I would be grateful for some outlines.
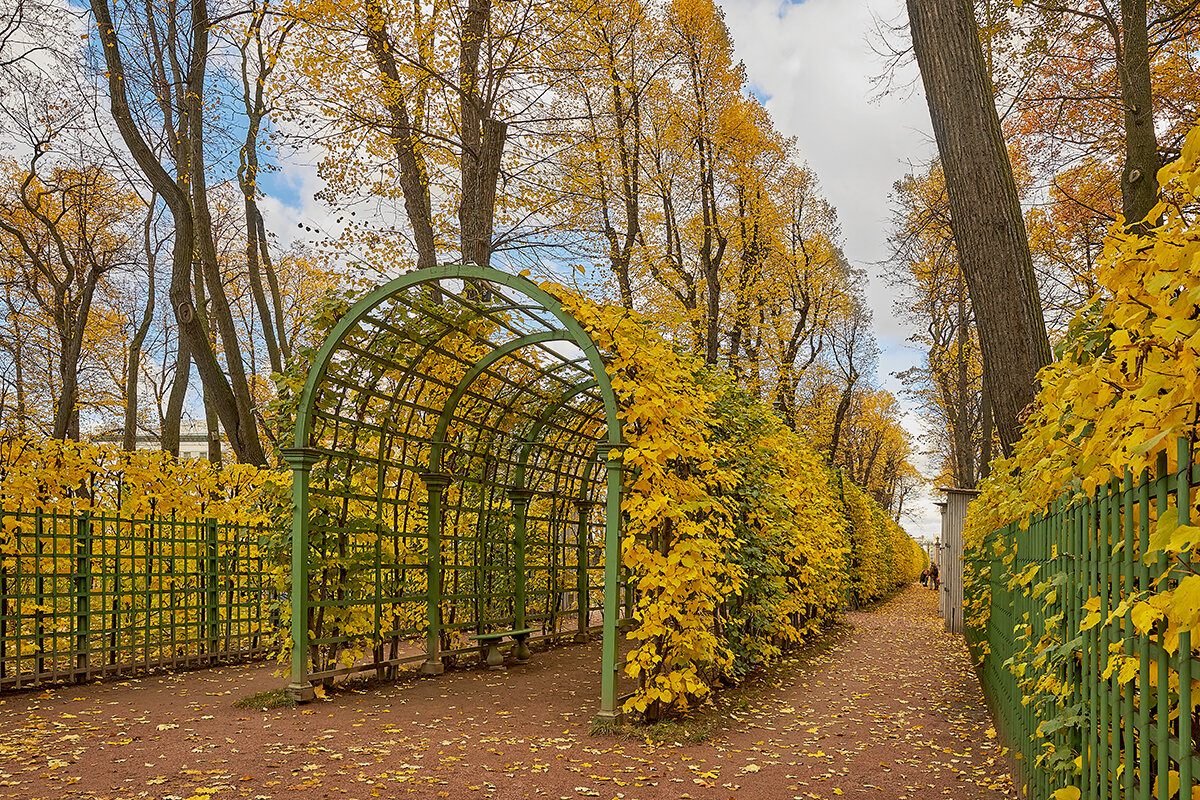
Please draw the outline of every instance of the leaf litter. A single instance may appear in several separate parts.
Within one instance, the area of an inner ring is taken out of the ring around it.
[[[588,732],[597,707],[599,642],[539,652],[529,664],[498,673],[473,668],[454,670],[436,678],[334,688],[323,700],[295,708],[235,708],[235,699],[279,688],[272,665],[245,665],[0,696],[0,798],[122,800],[274,800],[278,798],[466,797],[517,798],[799,798],[803,800],[861,796],[897,800],[947,797],[964,800],[1016,797],[962,639],[945,633],[936,617],[936,595],[915,586],[870,611],[847,613],[851,627],[832,648],[806,659],[786,659],[757,677],[759,686],[738,704],[716,705],[706,741],[652,741]]]

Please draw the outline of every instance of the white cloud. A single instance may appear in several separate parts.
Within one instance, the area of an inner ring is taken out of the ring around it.
[[[318,174],[315,164],[320,154],[315,149],[305,152],[289,152],[281,160],[281,169],[266,176],[262,181],[265,193],[259,203],[266,228],[274,234],[280,244],[284,246],[294,241],[318,242],[337,235],[339,228],[335,220],[335,213],[329,206],[316,198],[317,192],[324,188],[324,182]],[[314,231],[305,231],[303,226],[307,226]]]
[[[838,210],[848,259],[870,275],[867,295],[881,352],[878,374],[886,388],[899,396],[901,386],[890,374],[911,367],[921,355],[905,342],[911,331],[894,311],[896,292],[883,278],[880,263],[886,258],[891,184],[908,172],[910,164],[925,162],[934,151],[927,108],[915,66],[910,64],[896,76],[896,82],[912,88],[877,98],[871,79],[885,70],[885,62],[874,50],[885,46],[877,34],[878,22],[906,21],[901,0],[881,0],[871,4],[841,0],[806,0],[797,4],[775,0],[719,0],[751,84],[765,102],[781,132],[796,137],[801,154],[816,173],[827,198]],[[916,536],[932,536],[940,527],[940,515],[927,493],[917,501],[916,518],[904,524]],[[905,425],[916,438],[923,426],[911,406],[900,397],[906,409]]]

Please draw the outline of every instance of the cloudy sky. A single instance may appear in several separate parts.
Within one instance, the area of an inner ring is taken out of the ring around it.
[[[779,130],[797,139],[799,150],[817,175],[827,198],[838,210],[847,258],[870,275],[868,298],[881,351],[878,377],[884,386],[900,397],[901,385],[891,374],[912,366],[921,355],[906,343],[910,331],[896,317],[893,306],[895,293],[882,277],[881,263],[887,256],[888,197],[892,184],[910,170],[909,165],[927,162],[934,150],[928,113],[915,65],[909,65],[892,80],[896,90],[883,97],[871,80],[886,69],[885,60],[876,53],[887,48],[879,29],[906,22],[903,0],[719,0],[752,87],[765,101]],[[923,495],[905,527],[915,536],[934,536],[940,522],[931,498]],[[920,421],[911,412],[906,422],[915,437],[920,431]]]

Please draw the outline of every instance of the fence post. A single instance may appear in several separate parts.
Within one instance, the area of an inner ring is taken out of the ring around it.
[[[1168,740],[1170,724],[1169,709],[1169,691],[1159,690],[1157,694],[1155,741],[1156,755],[1155,769],[1159,786],[1169,786],[1169,759]],[[1168,463],[1166,450],[1159,452],[1156,460],[1155,481],[1155,504],[1157,513],[1160,518],[1166,514],[1168,493]],[[1158,637],[1155,652],[1157,687],[1168,687],[1168,655],[1164,646],[1165,633],[1161,625],[1157,631]],[[1167,553],[1161,550],[1157,552],[1156,565],[1156,576],[1161,578],[1167,570]]]
[[[90,625],[90,598],[91,534],[90,513],[85,511],[79,515],[76,542],[75,596],[76,628],[75,654],[76,666],[75,682],[80,683],[87,681],[89,666]]]
[[[1179,683],[1178,696],[1178,720],[1180,797],[1187,797],[1193,785],[1192,730],[1192,704],[1191,700],[1192,666],[1192,647],[1190,631],[1180,631],[1177,650]],[[1191,493],[1191,441],[1184,436],[1177,439],[1177,467],[1176,490],[1177,522],[1180,527],[1190,525]]]
[[[219,630],[218,599],[219,589],[217,552],[218,548],[218,533],[217,522],[214,518],[205,519],[205,559],[204,563],[206,608],[205,616],[206,628],[206,650],[210,664],[216,662],[219,648]]]
[[[45,615],[44,611],[45,595],[45,584],[43,560],[45,545],[43,538],[44,532],[44,519],[41,512],[35,512],[35,548],[36,558],[34,572],[36,576],[35,586],[37,610],[35,614],[35,627],[37,652],[36,669],[37,680],[41,680],[41,676],[45,673]]]
[[[1151,631],[1137,637],[1139,661],[1138,686],[1138,785],[1137,800],[1151,800],[1152,783],[1150,716],[1152,699],[1154,694],[1149,683]],[[1140,591],[1147,591],[1150,584],[1150,572],[1146,559],[1148,550],[1150,485],[1149,469],[1142,468],[1138,485],[1138,561],[1137,565],[1138,587]]]

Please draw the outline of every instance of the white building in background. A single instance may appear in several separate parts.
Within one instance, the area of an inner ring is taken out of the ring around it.
[[[184,419],[181,423],[179,441],[179,459],[184,460],[208,458],[208,438],[206,424],[202,421]],[[140,433],[135,436],[135,448],[141,450],[160,449],[160,438],[156,435]],[[92,437],[93,442],[121,446],[123,442],[123,431],[119,430]],[[222,437],[222,453],[229,453],[228,444]]]

